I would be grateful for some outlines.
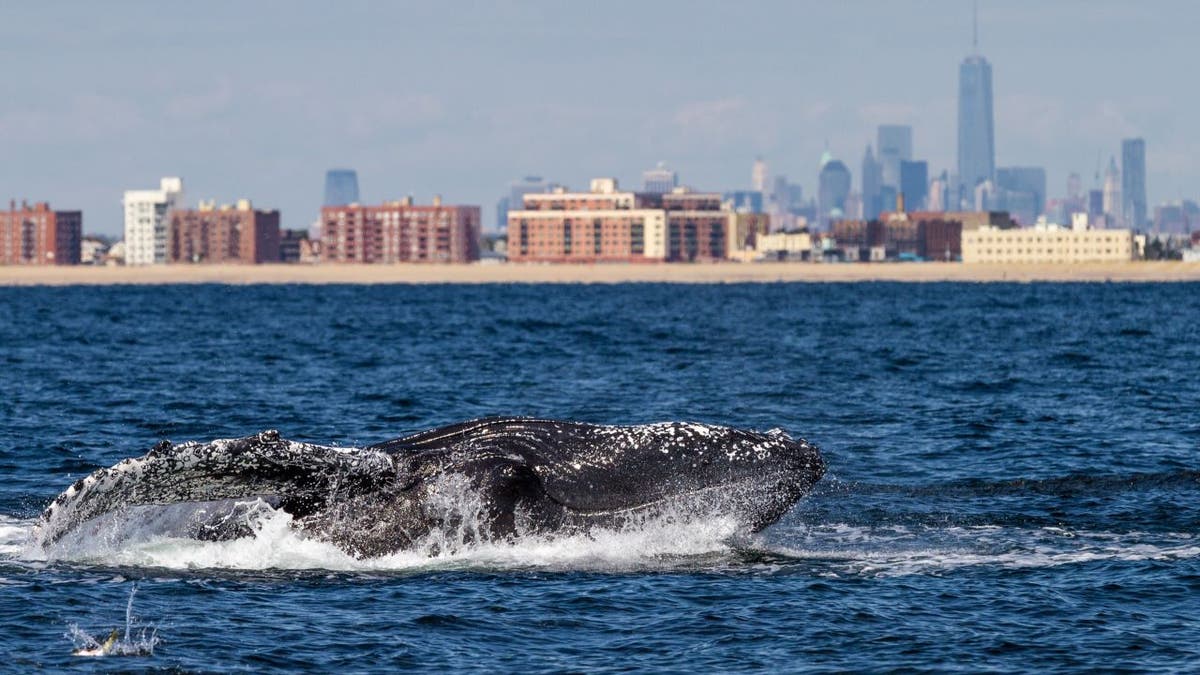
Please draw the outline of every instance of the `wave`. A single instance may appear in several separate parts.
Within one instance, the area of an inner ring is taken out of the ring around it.
[[[516,542],[457,542],[447,533],[427,541],[418,549],[377,558],[359,560],[330,544],[310,539],[293,528],[289,514],[271,510],[257,521],[253,536],[218,542],[159,535],[114,539],[101,537],[45,557],[29,544],[33,521],[4,520],[0,526],[0,558],[123,568],[147,568],[194,572],[203,570],[254,571],[320,570],[351,573],[504,572],[525,571],[627,573],[642,572],[804,574],[820,577],[934,575],[986,567],[1021,569],[1101,562],[1174,561],[1200,557],[1200,541],[1192,533],[1109,532],[1050,527],[1025,528],[1001,526],[945,527],[868,526],[840,523],[784,523],[752,537],[740,534],[737,524],[730,520],[657,518],[616,530],[595,531],[585,535],[523,538]]]
[[[804,569],[819,568],[822,573],[843,576],[904,576],[916,574],[938,574],[976,567],[997,567],[1010,569],[1043,568],[1108,561],[1132,562],[1185,560],[1200,557],[1200,541],[1191,533],[1112,532],[1079,530],[1058,527],[1016,528],[992,526],[932,528],[875,527],[841,524],[825,524],[816,526],[801,526],[781,537],[775,532],[775,543],[759,553],[767,553],[776,565]]]
[[[815,492],[852,492],[858,494],[896,494],[919,497],[1022,495],[1060,496],[1103,495],[1117,492],[1174,489],[1200,489],[1200,470],[1178,469],[1169,471],[1120,474],[1079,473],[1062,476],[1041,478],[985,479],[970,478],[926,485],[879,484],[851,481],[843,482],[828,478],[817,486]]]

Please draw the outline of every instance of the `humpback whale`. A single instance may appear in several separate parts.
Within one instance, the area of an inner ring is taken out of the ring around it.
[[[749,531],[759,531],[779,519],[822,477],[825,467],[818,448],[776,429],[764,433],[698,423],[673,422],[620,426],[517,417],[471,420],[360,448],[331,447],[285,440],[274,429],[243,438],[173,444],[163,440],[143,457],[127,459],[83,478],[55,498],[37,521],[34,540],[46,550],[70,535],[82,536],[89,522],[149,507],[189,507],[175,534],[200,539],[224,540],[253,535],[252,512],[261,509],[286,512],[302,535],[329,542],[357,558],[371,558],[411,549],[436,531],[457,528],[477,540],[514,541],[524,534],[580,533],[601,527],[620,527],[660,513],[680,516],[731,515]]]

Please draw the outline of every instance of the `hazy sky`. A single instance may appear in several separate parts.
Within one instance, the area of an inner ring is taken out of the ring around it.
[[[480,204],[490,226],[496,201],[519,175],[536,174],[580,188],[593,176],[615,175],[627,186],[640,186],[640,171],[664,159],[694,188],[720,190],[747,187],[755,154],[814,194],[818,159],[825,145],[851,167],[857,188],[863,151],[881,122],[914,125],[914,154],[936,173],[955,164],[957,70],[971,48],[971,3],[965,0],[921,2],[388,2],[6,3],[0,7],[0,51],[4,65],[0,107],[0,197],[50,201],[55,208],[83,208],[87,232],[119,233],[122,190],[155,187],[161,175],[183,176],[188,200],[252,198],[259,207],[280,209],[285,227],[305,227],[317,217],[327,167],[357,168],[364,202],[412,196],[425,203],[437,192],[450,202]],[[1147,141],[1149,202],[1200,196],[1200,90],[1197,86],[1199,2],[980,1],[980,50],[994,66],[997,166],[1045,165],[1052,198],[1065,192],[1066,174],[1077,170],[1090,188],[1098,161],[1119,155],[1120,138],[1141,134]]]

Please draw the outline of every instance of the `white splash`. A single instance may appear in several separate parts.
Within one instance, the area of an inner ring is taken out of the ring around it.
[[[81,540],[65,540],[46,552],[32,544],[33,521],[0,516],[0,560],[62,560],[110,566],[154,567],[181,570],[218,569],[241,570],[327,570],[353,572],[415,572],[454,569],[579,571],[624,571],[675,569],[762,569],[761,565],[739,559],[739,550],[782,558],[766,564],[768,568],[798,568],[818,575],[859,576],[937,575],[975,567],[1040,568],[1103,561],[1181,560],[1200,557],[1200,538],[1191,533],[1101,532],[1058,528],[883,526],[783,523],[747,540],[737,522],[730,518],[659,513],[615,529],[563,536],[525,534],[511,542],[480,542],[478,524],[483,505],[464,496],[474,492],[448,484],[434,502],[442,509],[444,520],[458,525],[433,532],[409,550],[377,558],[357,559],[331,544],[310,538],[294,528],[291,515],[263,506],[253,512],[252,536],[226,541],[202,541],[151,529],[128,529],[129,521],[113,520],[107,524],[117,530],[89,529]]]
[[[160,641],[155,626],[141,624],[133,614],[133,603],[137,590],[136,584],[131,590],[126,606],[124,632],[122,637],[120,629],[113,629],[107,637],[102,640],[82,629],[76,624],[68,624],[68,631],[65,635],[74,645],[73,655],[84,657],[129,656],[152,656],[155,648]]]

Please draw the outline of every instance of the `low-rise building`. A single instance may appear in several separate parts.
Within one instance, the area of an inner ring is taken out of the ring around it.
[[[311,262],[311,252],[308,260],[302,260],[302,251],[309,248],[308,244],[309,236],[307,230],[285,229],[280,231],[279,256],[280,262],[288,263]]]
[[[1069,229],[1054,225],[1041,225],[1025,229],[1002,229],[987,227],[962,233],[962,257],[964,263],[1072,263],[1134,260],[1138,252],[1133,232],[1129,230],[1113,230]]]
[[[24,201],[19,206],[12,200],[7,211],[0,211],[0,264],[51,265],[72,265],[80,263],[82,231],[82,211],[54,211],[45,201],[30,205]]]
[[[169,216],[168,263],[239,263],[254,264],[280,261],[280,216],[278,210],[266,211],[253,209],[249,200],[239,200],[236,206],[223,205],[219,208],[212,202],[201,202],[198,209],[176,209]]]
[[[81,241],[81,247],[80,264],[99,265],[104,264],[108,252],[110,248],[110,243],[101,238],[93,236],[84,236]]]
[[[808,260],[812,257],[814,244],[813,237],[807,232],[779,232],[759,235],[756,240],[756,251],[760,257],[770,260]]]
[[[384,264],[408,262],[432,262],[461,263],[477,261],[479,257],[479,241],[481,234],[481,210],[479,206],[443,205],[440,197],[435,197],[431,205],[415,205],[411,197],[370,207],[357,204],[323,207],[321,213],[321,262]]]
[[[956,221],[962,224],[962,230],[967,231],[987,227],[993,227],[1001,229],[1009,229],[1019,227],[1007,211],[909,211],[903,213],[908,219],[916,222],[941,220],[946,221]],[[879,219],[884,222],[896,216],[899,212],[883,212]]]

